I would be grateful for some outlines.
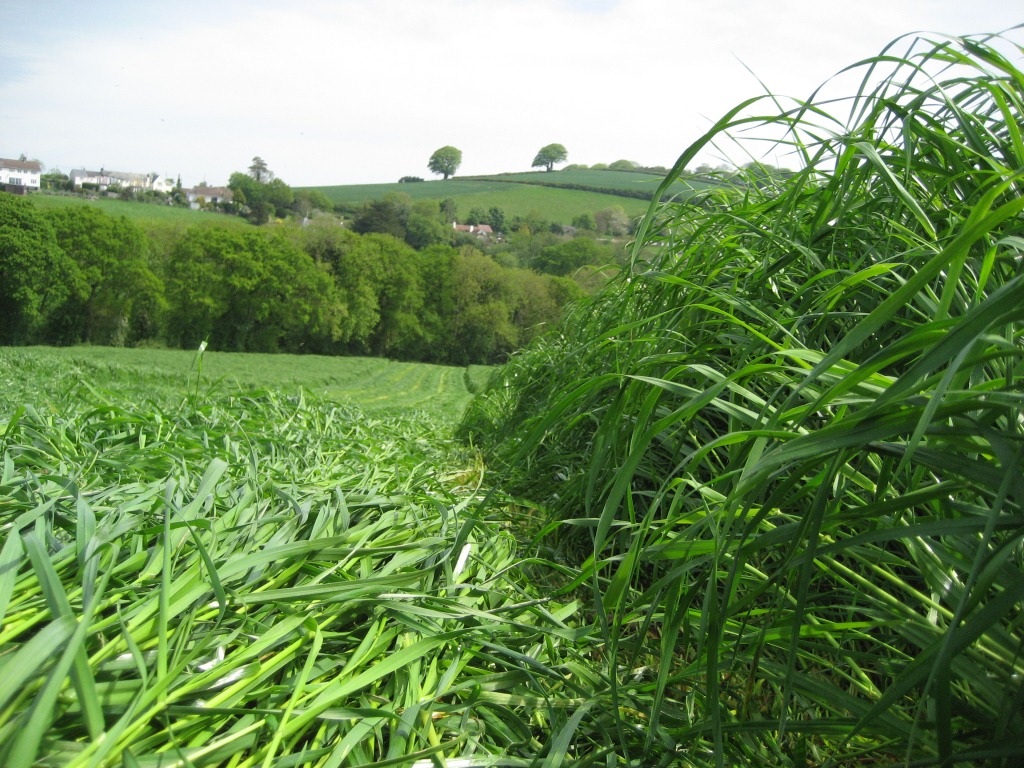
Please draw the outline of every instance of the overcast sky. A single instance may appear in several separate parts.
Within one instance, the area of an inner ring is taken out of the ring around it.
[[[758,79],[775,92],[801,98],[842,67],[878,52],[890,40],[913,31],[964,34],[1001,31],[1024,21],[1024,8],[1009,0],[637,0],[69,0],[0,0],[0,157],[29,156],[66,172],[81,167],[180,175],[186,187],[204,180],[217,186],[260,155],[275,174],[293,186],[391,182],[406,174],[432,178],[425,164],[434,150],[449,143],[463,150],[462,175],[528,170],[539,147],[557,141],[568,149],[570,162],[592,164],[625,158],[646,165],[668,165],[721,114],[742,99],[762,92]]]

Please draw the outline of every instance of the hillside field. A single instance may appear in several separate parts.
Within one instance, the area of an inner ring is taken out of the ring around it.
[[[526,217],[532,213],[559,223],[569,224],[574,217],[618,205],[632,218],[642,215],[649,204],[644,200],[592,192],[490,181],[475,181],[451,179],[447,181],[426,181],[418,183],[359,185],[315,188],[323,192],[335,203],[343,203],[356,207],[362,203],[381,198],[390,193],[406,193],[414,200],[435,200],[439,202],[447,198],[455,199],[460,217],[465,215],[475,207],[485,211],[493,207],[501,208],[507,217]]]
[[[177,225],[188,226],[204,222],[247,226],[251,225],[243,218],[222,213],[195,210],[174,206],[145,203],[100,197],[92,199],[71,195],[59,195],[44,193],[33,193],[30,198],[37,207],[44,209],[78,205],[93,206],[112,216],[118,217],[122,216],[134,222],[142,224],[150,222],[166,225]]]

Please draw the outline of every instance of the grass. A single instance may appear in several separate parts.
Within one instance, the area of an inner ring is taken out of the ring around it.
[[[232,223],[241,226],[249,226],[245,220],[238,217],[225,214],[194,210],[173,206],[150,204],[106,198],[89,199],[77,196],[36,193],[30,198],[35,205],[44,209],[56,208],[72,205],[86,205],[96,207],[111,216],[124,217],[136,223],[143,224],[188,226],[204,222]]]
[[[629,193],[642,193],[649,196],[654,194],[665,178],[660,175],[638,171],[585,170],[559,170],[551,173],[543,171],[516,173],[506,173],[491,177],[479,177],[483,180],[495,180],[543,185],[562,185],[574,187],[590,187],[595,189],[620,189]],[[695,192],[713,185],[706,181],[691,179],[676,179],[667,187],[668,193],[678,195],[682,200]]]
[[[56,355],[37,350],[3,352],[4,376],[20,375],[51,395],[0,415],[0,763],[9,768],[35,766],[251,766],[434,765],[448,757],[463,765],[528,765],[583,704],[578,672],[581,632],[574,627],[577,608],[571,600],[552,600],[527,578],[512,534],[481,510],[481,468],[472,455],[442,438],[449,426],[428,411],[390,410],[376,415],[292,388],[253,391],[222,384],[212,394],[179,372],[178,396],[166,381],[149,397],[103,391],[163,363],[168,353],[88,350]],[[203,369],[236,365],[210,357]],[[269,361],[249,356],[251,364],[267,372]],[[477,381],[486,371],[475,368],[466,375]]]
[[[492,207],[500,207],[508,218],[540,213],[546,220],[568,224],[574,217],[584,213],[593,213],[612,206],[621,206],[631,218],[641,215],[647,207],[646,200],[579,190],[568,190],[487,180],[464,180],[456,178],[445,181],[427,181],[414,183],[317,187],[334,202],[355,205],[383,197],[389,193],[406,193],[414,200],[443,200],[450,197],[456,201],[460,215],[464,216],[475,207],[485,211]]]
[[[777,184],[708,192],[700,206],[653,203],[639,231],[630,271],[494,376],[495,387],[472,409],[464,428],[481,445],[504,487],[550,512],[536,545],[575,574],[570,588],[585,591],[606,651],[601,666],[609,708],[628,700],[649,725],[641,734],[624,726],[616,735],[622,761],[645,766],[682,758],[696,765],[1017,765],[1024,755],[1024,635],[1018,610],[1024,597],[1024,441],[1020,374],[1024,360],[1024,172],[1022,48],[1006,39],[901,40],[852,71],[862,88],[846,100],[823,96],[789,106],[771,96],[742,103],[681,156],[666,185],[709,143],[778,141],[801,158],[802,171]]]
[[[99,390],[115,392],[122,396],[167,402],[181,396],[182,383],[191,380],[212,397],[222,392],[273,389],[292,396],[305,391],[318,397],[355,404],[367,411],[427,411],[447,423],[458,421],[473,392],[479,390],[491,370],[488,366],[472,366],[468,369],[416,363],[403,363],[373,358],[254,354],[205,351],[200,378],[195,368],[196,352],[180,350],[89,347],[50,348],[35,347],[0,350],[0,382],[5,385],[0,395],[0,413],[41,398],[58,399],[83,380]]]
[[[854,69],[862,86],[847,100],[818,96],[790,105],[771,96],[742,103],[683,153],[664,187],[711,142],[778,137],[803,160],[792,178],[705,191],[696,204],[653,203],[640,226],[628,271],[506,366],[448,376],[368,362],[352,376],[330,373],[332,360],[203,356],[202,379],[184,356],[161,372],[156,351],[129,364],[125,352],[9,350],[0,355],[0,374],[8,392],[0,417],[0,764],[7,766],[490,766],[1014,766],[1024,760],[1024,419],[1024,187],[1024,75],[1017,66],[1024,49],[1005,38],[901,40]],[[472,402],[461,427],[472,445],[447,440],[454,408],[423,409],[420,394],[461,387],[487,394]],[[398,401],[373,411],[323,398],[332,391],[388,392]]]

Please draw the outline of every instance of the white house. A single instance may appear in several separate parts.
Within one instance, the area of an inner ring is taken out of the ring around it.
[[[37,162],[0,158],[0,186],[20,188],[24,190],[36,190],[40,189],[41,165]]]
[[[155,173],[142,174],[126,172],[110,171],[101,168],[98,172],[84,169],[77,169],[70,172],[69,176],[75,187],[79,188],[84,184],[95,184],[100,191],[104,191],[109,187],[115,185],[135,191],[144,190],[154,190],[169,193],[174,187],[174,181]]]
[[[457,231],[472,234],[481,239],[489,239],[494,236],[493,228],[487,224],[464,225],[453,222],[453,228]]]
[[[233,194],[231,189],[224,187],[214,187],[199,185],[187,191],[186,194],[191,208],[196,209],[201,208],[200,199],[207,205],[217,205],[223,203],[231,203],[233,199]]]

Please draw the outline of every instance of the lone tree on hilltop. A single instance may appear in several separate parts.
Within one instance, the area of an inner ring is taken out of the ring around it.
[[[568,156],[566,148],[562,144],[554,143],[546,146],[540,149],[533,161],[532,167],[545,167],[546,171],[551,172],[554,164],[564,162]]]
[[[431,156],[428,162],[428,167],[433,173],[442,174],[445,180],[455,173],[462,161],[462,151],[451,145],[437,149]]]

